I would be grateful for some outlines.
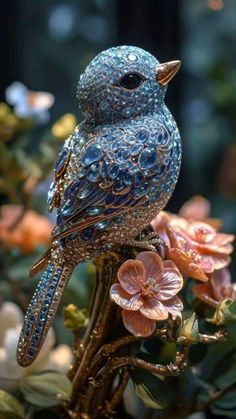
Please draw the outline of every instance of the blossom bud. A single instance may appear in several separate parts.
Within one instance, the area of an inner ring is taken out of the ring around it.
[[[184,343],[197,344],[199,341],[199,330],[198,321],[194,312],[190,317],[183,321],[182,327],[180,328],[179,335],[178,340],[177,338],[178,343]]]
[[[219,302],[214,314],[212,318],[207,320],[214,324],[219,325],[225,325],[232,324],[236,322],[236,302],[231,299],[226,299]]]
[[[69,304],[68,306],[63,309],[64,323],[66,327],[73,331],[86,327],[86,326],[88,322],[88,314],[86,309],[80,309],[73,304]]]

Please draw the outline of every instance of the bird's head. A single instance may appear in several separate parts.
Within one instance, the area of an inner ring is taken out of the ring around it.
[[[176,73],[180,66],[180,61],[173,61],[162,64],[152,55],[141,48],[130,46],[119,46],[104,51],[97,55],[86,68],[79,81],[77,95],[84,114],[87,121],[96,123],[113,122],[120,120],[148,114],[158,110],[158,107],[162,105],[168,83]]]

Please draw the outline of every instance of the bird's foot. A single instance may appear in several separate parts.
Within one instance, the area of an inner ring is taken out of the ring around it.
[[[135,248],[137,248],[145,250],[159,252],[160,250],[160,246],[164,246],[165,244],[164,242],[158,234],[154,232],[151,232],[140,240],[131,240],[133,241],[127,243],[127,246]]]
[[[156,253],[156,247],[147,241],[142,241],[134,240],[128,243],[125,245],[133,248],[151,251],[155,251]]]

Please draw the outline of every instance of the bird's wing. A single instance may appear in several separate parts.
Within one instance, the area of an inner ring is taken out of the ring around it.
[[[77,158],[78,168],[78,179],[73,174],[73,179],[70,185],[65,189],[62,204],[58,211],[58,215],[57,224],[52,233],[52,240],[58,240],[67,237],[73,233],[83,231],[94,226],[103,226],[109,223],[110,219],[120,216],[132,207],[134,208],[147,200],[147,193],[150,186],[150,180],[155,172],[160,168],[157,161],[156,150],[154,146],[150,155],[150,147],[145,146],[145,133],[139,136],[140,141],[121,129],[113,135],[97,136],[87,143],[82,152]],[[147,169],[145,172],[145,165],[147,165]],[[70,166],[65,170],[70,170]]]
[[[71,151],[73,147],[73,143],[79,138],[79,124],[70,136],[61,147],[59,151],[55,165],[54,172],[54,179],[49,188],[48,197],[47,201],[49,206],[50,213],[55,207],[59,208],[61,203],[62,198],[60,191],[60,185],[63,181],[63,177],[65,173],[71,157]]]

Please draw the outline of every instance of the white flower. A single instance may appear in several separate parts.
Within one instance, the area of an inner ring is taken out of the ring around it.
[[[11,390],[17,388],[19,382],[24,376],[32,374],[32,372],[47,370],[53,370],[66,373],[72,360],[72,350],[66,345],[60,345],[54,349],[53,348],[55,341],[55,335],[52,329],[50,331],[39,355],[33,364],[25,368],[19,366],[16,360],[16,348],[23,321],[23,313],[17,305],[11,302],[4,302],[0,309],[0,371],[0,388],[7,390]]]
[[[37,92],[31,91],[22,83],[17,81],[8,86],[5,92],[6,100],[10,105],[13,105],[16,115],[21,118],[32,118],[40,124],[43,124],[49,121],[50,115],[48,109],[53,105],[54,101],[54,97],[52,94],[45,92]]]

